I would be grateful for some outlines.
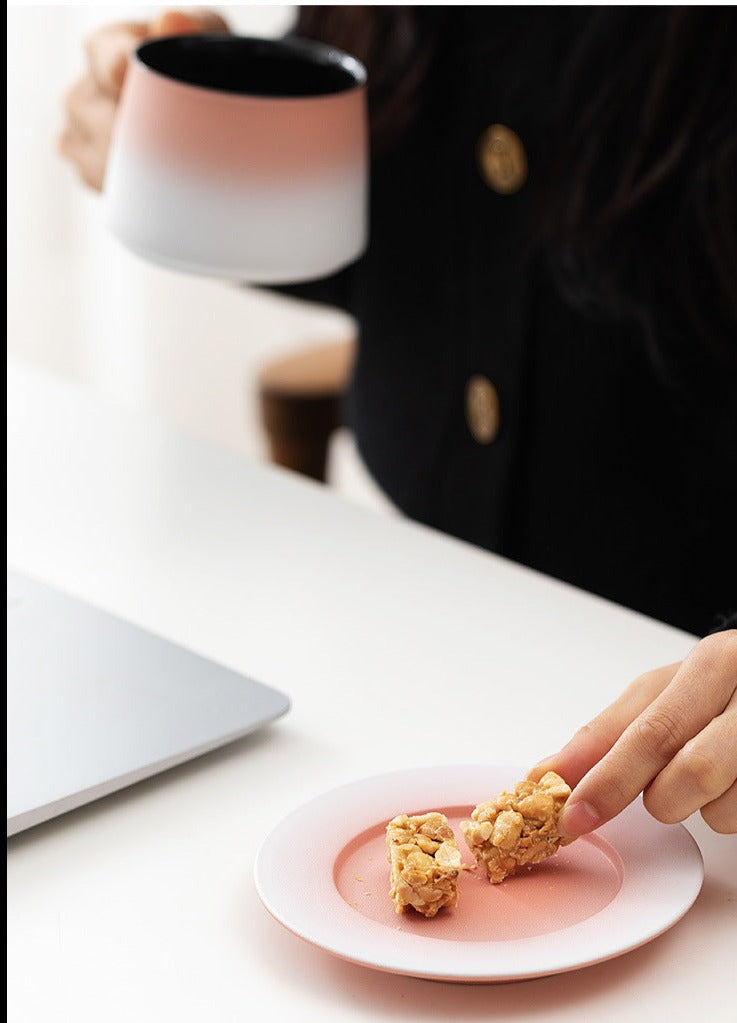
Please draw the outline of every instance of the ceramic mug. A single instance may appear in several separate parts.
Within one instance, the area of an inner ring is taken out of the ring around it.
[[[126,77],[110,151],[104,190],[107,225],[122,243],[148,260],[184,271],[259,283],[299,282],[329,275],[359,258],[367,243],[367,148],[366,73],[359,61],[333,48],[306,40],[273,40],[218,34],[164,37],[144,43],[134,53]]]

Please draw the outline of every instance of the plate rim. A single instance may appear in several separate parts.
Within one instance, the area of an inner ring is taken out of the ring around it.
[[[525,776],[526,769],[509,762],[418,766],[361,777],[327,790],[296,806],[269,832],[256,853],[253,875],[258,896],[273,918],[294,935],[340,959],[380,971],[456,983],[495,983],[526,979],[575,970],[622,955],[653,940],[678,922],[693,905],[702,887],[704,875],[703,859],[697,842],[683,825],[663,825],[650,816],[639,799],[594,833],[613,848],[626,867],[620,888],[609,904],[588,918],[546,934],[508,940],[457,941],[402,932],[401,944],[387,941],[387,925],[371,920],[347,904],[334,885],[334,864],[345,846],[360,833],[399,813],[423,806],[476,805],[457,795],[476,791],[476,803]],[[290,870],[294,830],[312,842],[308,858],[299,860],[298,878]],[[682,875],[668,898],[662,899],[663,853],[670,857],[670,869]],[[650,925],[642,923],[642,900],[653,902]],[[642,859],[648,842],[658,841],[658,856]],[[550,941],[568,932],[569,942]],[[403,786],[400,798],[396,794],[397,782]],[[459,951],[466,965],[458,967]],[[616,939],[617,928],[627,936]],[[490,781],[482,789],[482,778]]]

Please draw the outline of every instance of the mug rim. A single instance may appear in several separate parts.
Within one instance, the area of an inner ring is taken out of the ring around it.
[[[162,36],[144,41],[133,51],[133,58],[143,70],[178,86],[213,95],[237,99],[296,102],[326,99],[350,94],[366,86],[367,72],[363,63],[350,54],[335,47],[315,40],[292,37],[275,38],[252,36],[221,32],[200,32]],[[264,48],[290,53],[298,57],[320,58],[318,64],[340,68],[353,80],[353,84],[341,90],[329,90],[309,94],[257,93],[199,84],[154,68],[144,59],[146,51],[169,45],[194,40],[216,42],[220,41],[234,43],[256,44]]]

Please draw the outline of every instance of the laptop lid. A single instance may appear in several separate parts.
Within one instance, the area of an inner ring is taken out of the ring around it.
[[[235,740],[286,713],[290,700],[282,693],[195,654],[27,576],[8,571],[8,777],[7,832],[9,836]]]

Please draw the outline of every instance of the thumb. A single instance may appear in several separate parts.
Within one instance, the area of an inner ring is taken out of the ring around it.
[[[204,32],[228,32],[228,25],[221,16],[212,11],[198,10],[187,13],[175,10],[170,10],[165,12],[152,21],[149,28],[150,37],[158,37],[162,36]]]

